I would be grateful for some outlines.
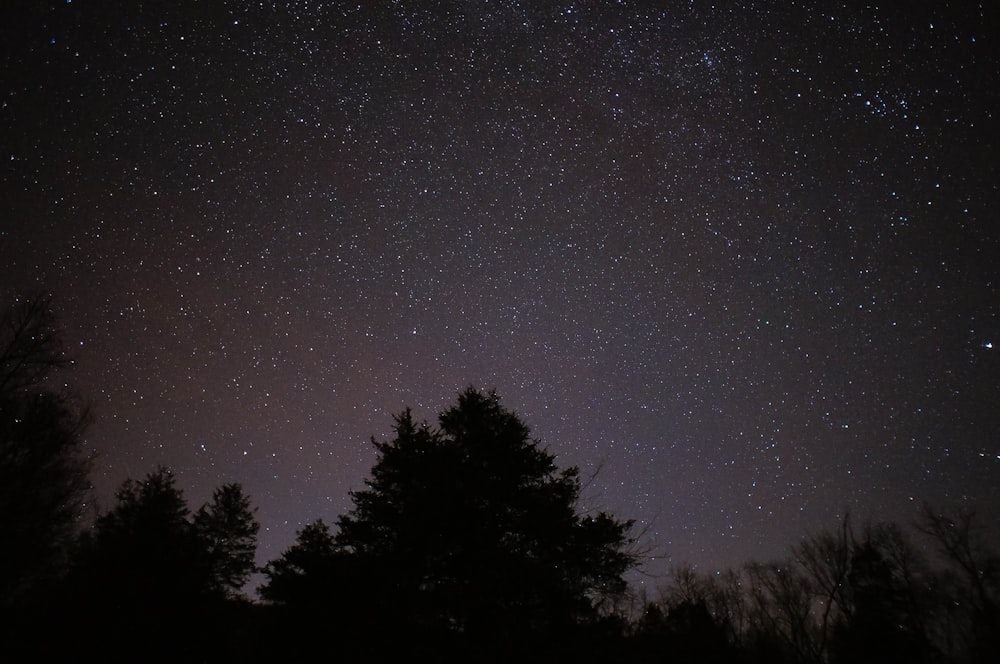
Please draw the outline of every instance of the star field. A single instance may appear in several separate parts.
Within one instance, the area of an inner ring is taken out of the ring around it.
[[[2,24],[0,288],[6,298],[38,290],[53,292],[77,364],[65,381],[91,401],[98,416],[87,442],[99,455],[94,481],[104,505],[119,482],[168,464],[195,505],[222,482],[241,481],[259,509],[262,562],[288,546],[303,523],[344,513],[375,459],[369,437],[386,438],[404,406],[430,421],[468,384],[495,389],[564,465],[577,464],[588,477],[587,505],[640,521],[657,553],[650,573],[684,560],[709,569],[777,555],[807,531],[833,526],[844,513],[910,522],[922,502],[977,505],[995,527],[1000,488],[1000,238],[997,233],[1000,72],[996,9],[987,3],[842,4],[467,1],[402,3],[248,2],[124,4],[79,1],[26,3]]]

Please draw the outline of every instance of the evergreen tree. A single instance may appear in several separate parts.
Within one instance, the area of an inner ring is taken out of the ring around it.
[[[528,427],[492,393],[485,394],[470,388],[459,395],[458,404],[441,413],[437,430],[415,422],[409,409],[396,418],[394,439],[376,444],[379,455],[366,489],[352,493],[354,509],[339,519],[336,545],[364,570],[371,570],[372,596],[384,601],[380,609],[393,615],[404,624],[432,632],[464,634],[476,639],[504,640],[515,634],[537,634],[596,620],[600,602],[625,591],[624,574],[636,561],[628,549],[631,522],[622,522],[605,513],[586,515],[576,511],[581,485],[576,467],[558,471],[553,456],[530,437]]]
[[[235,482],[215,489],[211,502],[201,507],[195,515],[193,525],[208,561],[213,589],[230,596],[237,595],[249,579],[255,568],[254,557],[259,526],[249,499],[243,492],[242,486]]]
[[[62,620],[79,635],[98,632],[106,637],[98,644],[88,644],[87,657],[110,661],[185,661],[222,658],[230,650],[241,603],[229,601],[252,571],[257,524],[248,500],[237,483],[217,488],[212,500],[192,515],[172,473],[162,466],[139,481],[128,478],[115,493],[115,504],[85,533],[66,585]],[[53,661],[79,655],[60,646],[50,655]]]
[[[211,586],[208,558],[189,520],[190,514],[186,501],[171,472],[162,466],[141,480],[127,479],[115,493],[116,503],[112,509],[99,517],[94,527],[84,538],[78,562],[77,581],[87,586],[100,586],[99,592],[121,609],[145,611],[158,606],[191,599],[206,594]]]
[[[330,596],[333,591],[331,580],[337,555],[333,536],[328,527],[321,519],[307,525],[297,532],[296,543],[262,569],[267,581],[258,589],[261,597],[273,603],[314,610],[333,603],[337,598]]]

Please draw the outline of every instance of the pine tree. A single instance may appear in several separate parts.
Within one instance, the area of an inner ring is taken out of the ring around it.
[[[214,491],[212,501],[202,506],[194,516],[193,525],[207,557],[214,589],[229,596],[237,595],[249,579],[255,568],[254,560],[259,526],[249,499],[243,492],[242,486],[237,483],[222,485]]]
[[[558,470],[553,456],[531,437],[529,428],[492,393],[485,394],[470,388],[459,395],[458,404],[440,414],[438,429],[415,423],[409,409],[396,418],[394,440],[376,443],[379,455],[366,489],[352,493],[355,509],[338,519],[337,547],[362,563],[359,568],[372,570],[373,596],[385,599],[385,608],[413,627],[498,639],[512,634],[537,633],[597,619],[597,603],[625,591],[624,573],[637,562],[629,551],[631,522],[622,522],[605,513],[588,515],[577,512],[581,485],[577,468]]]

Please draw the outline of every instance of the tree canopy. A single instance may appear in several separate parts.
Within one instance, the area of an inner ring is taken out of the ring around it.
[[[254,556],[256,548],[259,525],[254,515],[255,510],[239,484],[231,483],[217,488],[214,492],[211,502],[205,504],[195,513],[192,523],[193,529],[207,562],[211,587],[214,591],[229,595],[238,594],[250,577],[255,568]]]
[[[619,521],[607,513],[582,514],[578,507],[581,485],[577,468],[557,469],[553,455],[544,449],[517,415],[504,408],[496,395],[469,388],[458,396],[458,403],[440,414],[437,428],[415,421],[410,409],[395,417],[395,438],[375,444],[379,455],[364,489],[352,493],[354,509],[339,518],[329,554],[367,575],[368,595],[381,603],[378,610],[405,625],[427,631],[498,639],[592,621],[599,616],[599,603],[625,591],[624,573],[637,562],[629,547],[631,522]],[[292,579],[307,572],[305,565],[293,565],[292,560],[313,549],[313,528],[305,529],[297,545],[265,570],[268,580],[261,593],[277,600]]]
[[[200,597],[233,595],[240,590],[254,569],[254,554],[259,526],[249,501],[239,484],[227,484],[215,490],[212,500],[192,515],[172,473],[167,468],[159,468],[140,481],[128,479],[118,488],[114,507],[101,516],[83,541],[78,573],[86,584],[101,583],[104,593],[117,594],[117,602],[141,604],[149,597],[172,598],[185,601]]]
[[[53,373],[68,364],[47,298],[20,301],[0,316],[0,629],[0,661],[305,661],[335,650],[345,660],[522,661],[760,661],[817,664],[828,662],[996,662],[1000,648],[1000,555],[971,505],[946,513],[927,506],[913,533],[924,537],[919,547],[897,523],[870,523],[858,531],[846,515],[839,528],[803,536],[783,558],[713,574],[677,567],[659,599],[629,618],[610,602],[626,592],[625,573],[638,562],[630,522],[580,509],[581,483],[578,468],[558,469],[554,458],[495,394],[466,389],[433,425],[417,421],[409,409],[395,417],[393,438],[374,443],[378,456],[364,487],[351,493],[353,507],[331,527],[319,519],[300,528],[294,544],[264,567],[260,603],[246,601],[240,591],[253,574],[258,522],[241,484],[223,484],[196,512],[191,510],[173,474],[164,467],[119,485],[111,508],[82,528],[89,460],[80,452],[88,414],[71,394],[53,388]]]

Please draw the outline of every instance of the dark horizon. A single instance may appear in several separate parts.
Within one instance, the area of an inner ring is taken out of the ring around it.
[[[627,575],[650,555],[643,528],[615,514],[582,510],[579,498],[586,481],[576,468],[562,468],[497,394],[468,387],[431,425],[406,410],[394,417],[393,438],[376,444],[378,456],[363,490],[351,493],[352,508],[331,525],[318,518],[297,531],[295,542],[263,566],[254,565],[259,531],[257,508],[238,482],[217,486],[210,501],[197,508],[188,502],[170,469],[160,467],[117,488],[114,504],[86,525],[88,460],[81,449],[87,417],[67,394],[53,390],[51,372],[65,361],[44,300],[23,303],[0,319],[0,525],[7,538],[0,554],[0,653],[13,661],[63,661],[69,659],[175,661],[304,661],[335,653],[348,660],[395,661],[402,655],[436,661],[622,661],[839,663],[994,662],[1000,645],[1000,555],[977,515],[966,507],[948,513],[925,504],[917,530],[926,544],[916,544],[909,529],[892,522],[855,522],[846,515],[836,528],[803,535],[781,558],[712,573],[677,564],[653,592],[629,584]],[[244,594],[256,571],[262,576],[258,601]]]

